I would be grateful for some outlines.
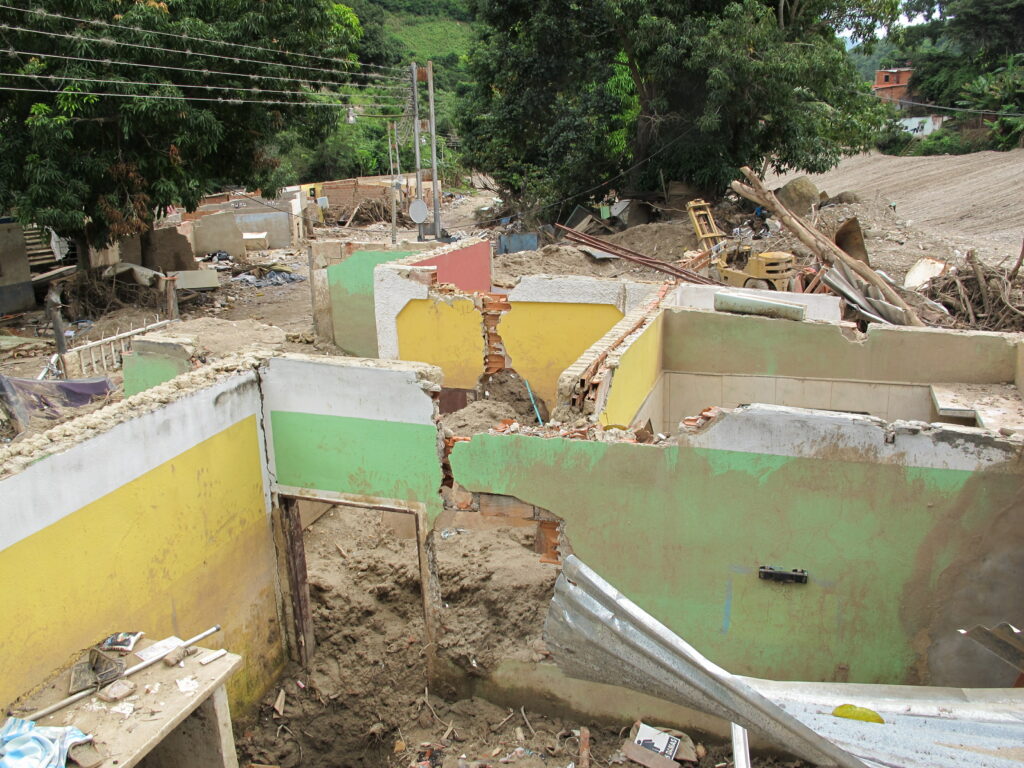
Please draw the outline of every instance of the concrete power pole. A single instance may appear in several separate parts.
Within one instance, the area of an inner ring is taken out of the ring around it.
[[[411,65],[412,84],[413,127],[414,131],[414,151],[416,194],[416,200],[423,200],[423,195],[421,160],[421,132],[419,110],[418,85],[419,68],[413,61]],[[418,241],[422,242],[425,238],[425,227],[424,223],[418,223]]]
[[[427,77],[429,108],[429,121],[431,137],[431,156],[432,178],[434,225],[434,232],[435,238],[440,238],[442,230],[440,208],[440,182],[437,159],[437,145],[434,92],[432,60],[427,62]]]

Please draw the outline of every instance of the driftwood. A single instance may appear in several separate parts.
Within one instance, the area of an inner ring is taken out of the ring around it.
[[[747,166],[741,169],[749,184],[734,180],[730,186],[738,194],[770,211],[803,243],[826,265],[843,264],[863,280],[879,290],[887,302],[901,309],[908,325],[921,327],[925,325],[914,310],[890,285],[864,263],[851,257],[825,236],[780,202],[771,191],[766,188],[760,178]]]
[[[943,305],[959,325],[982,330],[1006,332],[1024,331],[1024,298],[1020,289],[1014,291],[1014,284],[1024,258],[1024,247],[1021,254],[1011,270],[984,265],[971,250],[965,256],[963,265],[953,265],[947,272],[932,279],[920,289],[921,294]]]

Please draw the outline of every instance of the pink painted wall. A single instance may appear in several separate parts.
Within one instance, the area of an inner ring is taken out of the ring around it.
[[[491,288],[491,272],[490,243],[485,241],[451,251],[417,262],[417,266],[437,266],[437,282],[453,284],[463,291],[472,292],[489,292]]]

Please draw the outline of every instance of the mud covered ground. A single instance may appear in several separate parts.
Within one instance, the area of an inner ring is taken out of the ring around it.
[[[527,708],[513,711],[478,698],[445,699],[426,689],[426,652],[415,540],[398,538],[375,511],[335,507],[307,529],[305,539],[317,648],[309,675],[292,665],[262,704],[255,721],[235,723],[240,764],[319,768],[342,766],[406,768],[427,760],[432,768],[498,768],[511,762],[522,768],[564,768],[579,761],[579,727],[591,728],[592,764],[600,768],[623,762],[619,750],[632,722],[610,727],[549,717]],[[531,532],[518,527],[484,531],[438,530],[435,535],[445,634],[439,651],[443,662],[464,670],[467,680],[485,673],[502,659],[538,662],[547,657],[541,635],[558,568],[540,563]],[[732,764],[728,745],[701,743],[699,768]],[[280,689],[286,691],[282,717],[274,712],[273,705]],[[755,759],[757,768],[800,764]]]

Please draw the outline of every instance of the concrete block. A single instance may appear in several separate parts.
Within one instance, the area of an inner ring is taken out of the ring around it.
[[[12,222],[0,223],[0,286],[11,286],[31,281],[31,269],[27,258],[26,245],[23,229],[19,224]]]
[[[252,251],[270,249],[267,232],[258,232],[256,233],[243,233],[243,242],[247,251]]]
[[[188,239],[172,228],[165,228],[147,231],[142,237],[141,249],[142,253],[142,266],[165,273],[173,271],[195,270],[197,266]]]
[[[33,309],[36,305],[33,285],[30,281],[14,284],[0,285],[0,314],[14,313]]]
[[[268,244],[266,248],[288,248],[293,245],[292,236],[291,216],[287,212],[268,209],[254,212],[238,212],[234,214],[236,225],[243,234],[263,234]]]
[[[220,287],[218,274],[215,270],[205,269],[198,269],[194,270],[182,271],[167,273],[176,278],[175,287],[178,290],[213,290]]]
[[[196,256],[219,251],[227,252],[233,259],[243,257],[246,251],[241,231],[238,226],[232,213],[226,212],[220,212],[202,217],[193,223],[193,235],[194,249]]]

